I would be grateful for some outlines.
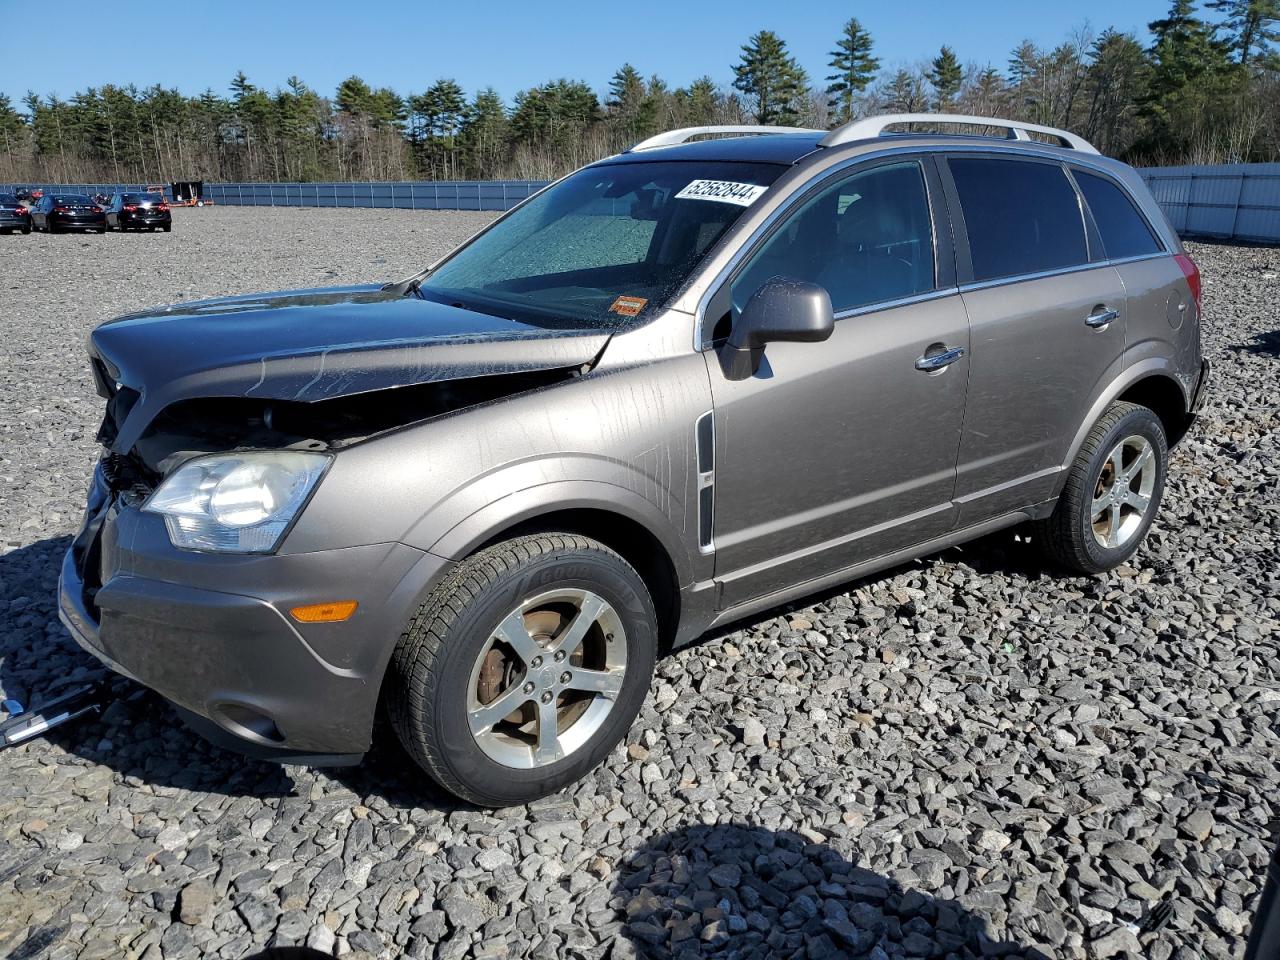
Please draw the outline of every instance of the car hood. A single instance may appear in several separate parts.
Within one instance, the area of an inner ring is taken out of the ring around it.
[[[454,379],[575,367],[594,362],[610,338],[609,331],[538,326],[385,291],[375,284],[234,297],[186,303],[124,316],[101,324],[91,334],[90,347],[101,392],[109,396],[127,387],[131,401],[110,447],[119,452],[128,451],[157,413],[174,402],[199,397],[240,397],[312,402],[377,390]]]

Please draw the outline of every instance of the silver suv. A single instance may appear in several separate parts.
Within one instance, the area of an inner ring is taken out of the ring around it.
[[[830,132],[727,127],[674,130],[570,175],[529,199],[430,268],[399,283],[239,297],[183,304],[108,321],[91,334],[91,365],[107,407],[85,523],[62,565],[62,620],[90,653],[165,695],[198,730],[257,755],[320,765],[356,762],[368,748],[380,705],[412,758],[447,790],[481,805],[509,805],[547,794],[587,774],[626,735],[648,690],[656,655],[721,624],[997,529],[1025,523],[1062,568],[1090,574],[1110,569],[1134,553],[1159,509],[1169,448],[1189,427],[1202,387],[1199,275],[1137,174],[1066,132],[990,118],[897,115],[856,122]],[[885,133],[889,127],[949,124],[978,134]]]

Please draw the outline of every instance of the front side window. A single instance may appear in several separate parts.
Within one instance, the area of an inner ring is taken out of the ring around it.
[[[1063,169],[1056,164],[1010,159],[955,157],[947,161],[959,196],[968,236],[974,281],[985,281],[1082,265],[1089,262],[1080,202]]]
[[[1147,223],[1121,188],[1108,179],[1076,169],[1074,175],[1097,226],[1107,256],[1113,260],[1159,253],[1162,249]]]
[[[836,312],[912,296],[934,290],[935,276],[932,225],[923,173],[919,163],[912,161],[876,167],[843,179],[810,198],[775,231],[732,283],[732,303],[736,315],[760,286],[775,277],[813,282],[827,289]]]
[[[787,167],[777,164],[691,161],[639,161],[601,165],[578,171],[504,218],[429,274],[418,289],[423,297],[529,323],[608,329],[632,323],[662,307],[715,243]]]

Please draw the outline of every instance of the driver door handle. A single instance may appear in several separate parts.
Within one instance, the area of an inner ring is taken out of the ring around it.
[[[914,362],[915,369],[925,372],[933,372],[941,370],[961,359],[965,354],[965,348],[956,346],[948,348],[944,351],[936,354],[921,356]]]
[[[1097,310],[1085,318],[1086,325],[1095,329],[1099,329],[1104,328],[1114,321],[1119,317],[1118,311],[1111,309]]]

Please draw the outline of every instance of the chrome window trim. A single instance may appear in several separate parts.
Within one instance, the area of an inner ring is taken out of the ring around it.
[[[975,281],[959,285],[959,290],[961,294],[972,291],[1008,285],[1014,283],[1025,282],[1100,269],[1114,266],[1116,262],[1105,260],[1074,265],[1026,274],[1021,274],[981,281]]]
[[[877,301],[835,313],[834,318],[838,321],[857,316],[861,316],[876,312],[934,300],[955,295],[961,291],[959,286],[954,285],[949,287],[886,301]]]
[[[1127,188],[1112,174],[1104,158],[1072,153],[1069,158],[1063,156],[1063,149],[1045,145],[1040,150],[1030,143],[1019,142],[1016,146],[1004,147],[994,144],[899,144],[850,156],[822,168],[793,188],[788,196],[752,230],[722,267],[709,277],[699,296],[694,314],[693,347],[696,352],[704,352],[711,348],[711,340],[704,341],[702,334],[707,306],[723,283],[737,268],[746,256],[779,219],[789,214],[811,187],[825,179],[862,163],[901,155],[922,154],[982,154],[1006,158],[1024,156],[1073,164],[1103,175],[1128,193]],[[1166,250],[1139,257],[1097,261],[1044,273],[1017,275],[990,281],[976,282],[934,292],[924,297],[949,295],[976,289],[1149,259],[1173,255],[1157,230],[1156,236]],[[891,304],[878,303],[856,310],[861,313],[885,308]],[[685,290],[704,282],[702,273],[684,284]],[[678,292],[671,302],[677,302],[684,293]],[[855,150],[860,144],[848,145]]]

